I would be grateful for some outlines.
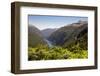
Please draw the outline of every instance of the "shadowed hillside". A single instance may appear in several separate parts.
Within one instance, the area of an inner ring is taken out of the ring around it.
[[[45,45],[46,45],[46,41],[45,43],[44,38],[40,30],[35,27],[36,26],[30,25],[28,27],[28,46],[33,47],[40,45],[40,44]]]
[[[78,44],[80,47],[86,50],[87,48],[87,37],[88,31],[87,33],[88,29],[87,25],[88,25],[86,21],[78,21],[80,22],[70,24],[70,25],[65,26],[59,29],[52,34],[50,35],[49,40],[53,42],[54,44],[55,45],[56,45],[69,48],[69,46],[73,45],[73,46]]]

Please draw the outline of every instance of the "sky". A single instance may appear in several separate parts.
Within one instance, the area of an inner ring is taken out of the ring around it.
[[[69,24],[78,22],[80,20],[84,21],[88,21],[88,18],[86,17],[82,17],[68,16],[53,16],[39,15],[29,15],[28,18],[28,24],[31,25],[35,26],[36,27],[41,30],[43,30],[49,28],[59,28],[65,26]]]

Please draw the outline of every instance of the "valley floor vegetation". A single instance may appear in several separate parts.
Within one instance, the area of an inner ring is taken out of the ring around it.
[[[29,61],[34,60],[51,60],[66,59],[84,59],[88,58],[88,51],[86,50],[82,50],[80,47],[76,46],[71,47],[70,49],[61,47],[62,46],[57,46],[49,47],[45,45],[37,45],[39,46],[32,48],[34,47],[28,47],[28,60],[31,60]]]

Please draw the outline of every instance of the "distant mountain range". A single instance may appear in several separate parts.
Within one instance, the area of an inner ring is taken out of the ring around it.
[[[70,24],[65,26],[58,29],[46,29],[41,31],[34,26],[33,25],[29,25],[28,28],[28,39],[29,37],[28,41],[28,45],[33,47],[39,44],[43,44],[43,45],[47,44],[46,40],[44,39],[46,39],[52,42],[53,44],[53,45],[65,47],[65,48],[71,46],[75,46],[73,45],[79,44],[81,48],[86,49],[87,49],[87,41],[88,37],[87,39],[88,33],[88,25],[87,21],[78,21],[80,22]]]
[[[58,29],[54,28],[54,29],[49,28],[47,29],[45,29],[41,31],[44,37],[47,38],[54,32]]]

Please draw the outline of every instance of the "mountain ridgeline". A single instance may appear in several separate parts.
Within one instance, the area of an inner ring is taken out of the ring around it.
[[[43,36],[42,35],[41,31],[39,29],[32,25],[29,25],[28,28],[28,46],[33,47],[40,45],[38,44],[46,45],[46,43]]]
[[[88,42],[87,44],[88,40],[88,25],[87,21],[78,21],[80,22],[70,24],[68,25],[64,25],[66,26],[56,29],[58,28],[50,29],[52,28],[47,29],[49,28],[42,30],[40,30],[33,25],[29,25],[28,28],[28,60],[49,60],[66,59],[84,59],[88,58]]]
[[[33,25],[29,25],[28,28],[28,46],[34,47],[40,44],[44,45],[48,45],[47,42],[47,40],[51,42],[52,44],[52,45],[56,46],[60,46],[64,48],[69,48],[67,49],[72,50],[78,47],[79,48],[85,50],[87,50],[88,42],[87,44],[88,39],[87,41],[88,37],[88,25],[87,21],[78,21],[80,22],[70,24],[65,26],[58,29],[54,28],[56,29],[50,29],[40,30],[34,26]]]
[[[85,21],[78,21],[80,22],[70,24],[66,26],[60,28],[50,35],[48,39],[51,41],[52,41],[53,44],[57,46],[61,46],[65,48],[69,48],[68,49],[72,50],[78,47],[79,48],[85,50],[87,50],[87,43],[88,45],[87,41],[88,37],[87,38],[88,34],[88,23]]]

